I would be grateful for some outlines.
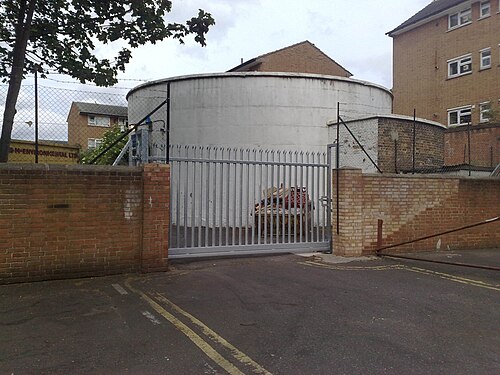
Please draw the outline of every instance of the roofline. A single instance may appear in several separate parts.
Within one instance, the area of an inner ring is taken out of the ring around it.
[[[248,65],[253,66],[252,63],[258,64],[262,62],[262,58],[297,46],[308,43],[329,59],[332,62],[337,65],[343,70],[352,78],[353,74],[323,51],[313,43],[308,40],[304,40],[306,41],[299,42],[279,49],[274,51],[269,52],[251,59],[227,71],[228,72],[234,72],[243,67]]]
[[[231,77],[248,78],[254,77],[258,78],[265,77],[295,78],[310,79],[324,79],[334,81],[341,81],[360,84],[360,85],[369,86],[384,91],[393,97],[393,93],[387,87],[370,82],[346,77],[325,75],[318,74],[304,73],[278,72],[228,72],[224,73],[210,73],[179,76],[161,79],[147,82],[133,88],[127,93],[126,98],[128,101],[129,96],[135,92],[141,89],[162,84],[196,79],[206,79]]]
[[[344,122],[348,123],[352,122],[363,121],[374,119],[389,119],[404,120],[413,121],[414,118],[412,116],[393,114],[385,114],[381,115],[372,115],[344,121]],[[447,130],[446,126],[438,122],[418,117],[414,119],[417,122],[424,123],[430,125],[439,127]],[[327,121],[327,126],[336,125],[338,121],[334,120]]]
[[[474,3],[480,0],[464,0],[459,4],[437,11],[431,14],[424,18],[407,25],[401,27],[401,25],[390,31],[385,34],[390,37],[397,36],[413,29],[440,18],[448,14],[451,10],[463,8],[462,7],[464,3]]]

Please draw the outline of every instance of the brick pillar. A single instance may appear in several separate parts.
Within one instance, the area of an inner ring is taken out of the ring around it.
[[[363,249],[363,190],[362,169],[357,169],[343,168],[338,171],[333,171],[333,202],[332,220],[333,226],[332,230],[333,240],[333,254],[343,256],[361,256]],[[337,234],[336,187],[335,189],[336,173],[339,173],[339,234]]]
[[[166,271],[168,267],[168,245],[169,233],[170,169],[170,165],[160,164],[146,164],[143,168],[143,230],[142,239],[141,270],[144,272],[153,272]]]

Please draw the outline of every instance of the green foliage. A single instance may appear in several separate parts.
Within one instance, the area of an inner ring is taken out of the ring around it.
[[[124,70],[131,57],[131,49],[147,43],[154,43],[169,38],[178,39],[180,43],[184,43],[184,38],[192,34],[196,42],[205,47],[206,41],[205,36],[211,26],[215,23],[211,15],[202,10],[184,24],[165,22],[165,15],[171,11],[172,1],[166,0],[113,0],[109,1],[97,0],[0,0],[0,77],[7,78],[11,69],[16,48],[20,47],[19,42],[29,33],[26,47],[24,73],[33,71],[35,67],[42,73],[52,71],[68,74],[83,83],[92,82],[100,86],[108,86],[117,83],[117,73]],[[99,44],[109,44],[114,42],[123,47],[113,59],[99,58],[94,53]],[[35,7],[30,21],[30,4]]]
[[[102,140],[102,144],[98,147],[94,149],[89,149],[80,153],[80,164],[90,164],[91,161],[114,142],[123,134],[119,126],[115,126],[108,131],[104,134]],[[98,159],[95,164],[100,165],[112,165],[125,145],[129,137],[125,137]],[[127,159],[125,156],[124,158],[126,161]]]

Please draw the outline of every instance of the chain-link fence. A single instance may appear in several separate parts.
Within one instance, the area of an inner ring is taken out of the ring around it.
[[[91,85],[66,84],[64,88],[47,86],[47,81],[42,80],[36,89],[35,84],[24,84],[21,88],[16,106],[16,113],[13,124],[9,154],[9,162],[26,163],[34,163],[36,159],[36,150],[38,150],[38,163],[53,163],[70,164],[86,162],[93,151],[105,142],[113,139],[127,128],[128,111],[125,96],[127,89],[110,89],[106,91]],[[8,86],[0,84],[0,115],[3,119]],[[39,100],[36,106],[36,92]],[[3,120],[0,124],[1,129]]]

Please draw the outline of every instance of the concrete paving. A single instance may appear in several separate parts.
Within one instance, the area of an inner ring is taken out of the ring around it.
[[[248,374],[252,373],[279,374],[500,374],[500,308],[498,272],[411,261],[372,258],[348,261],[334,256],[316,254],[312,257],[286,256],[210,260],[174,263],[170,272],[150,275],[131,275],[10,285],[0,287],[0,374]],[[498,261],[500,252],[492,250],[489,255]]]

